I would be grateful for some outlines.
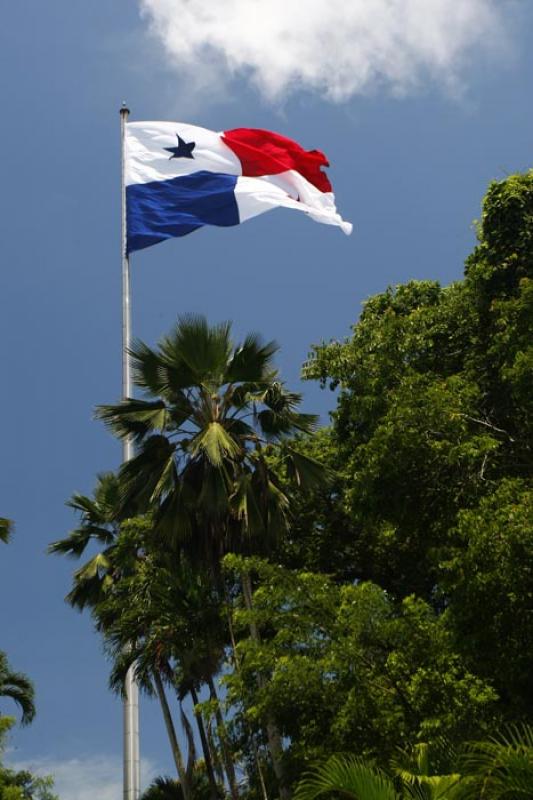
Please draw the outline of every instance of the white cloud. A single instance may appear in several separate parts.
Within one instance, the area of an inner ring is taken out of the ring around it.
[[[113,757],[105,755],[96,755],[66,760],[56,760],[48,758],[39,758],[29,761],[10,763],[10,767],[17,770],[28,769],[39,775],[52,775],[55,781],[54,790],[59,796],[61,800],[116,800],[122,796],[122,763],[119,757]],[[142,785],[147,786],[157,773],[153,764],[143,758],[141,762]]]
[[[163,45],[167,56],[183,78],[195,81],[195,90],[222,83],[232,76],[245,74],[268,100],[277,100],[297,89],[316,91],[334,101],[344,101],[355,95],[384,88],[395,94],[409,93],[428,82],[435,81],[456,92],[475,55],[503,50],[507,38],[502,3],[490,0],[139,0],[142,14],[148,20],[151,31]]]

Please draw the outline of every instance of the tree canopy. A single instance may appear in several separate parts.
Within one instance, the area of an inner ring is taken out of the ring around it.
[[[167,793],[193,800],[196,776],[202,775],[202,792],[212,798],[288,799],[304,773],[318,760],[325,764],[321,779],[365,781],[370,797],[454,798],[458,771],[452,757],[438,774],[421,769],[444,741],[449,753],[465,752],[465,742],[478,741],[462,765],[476,787],[475,765],[499,757],[505,745],[497,733],[507,721],[517,726],[532,719],[533,607],[532,378],[533,352],[533,172],[490,184],[478,226],[478,244],[466,262],[464,278],[444,288],[434,281],[409,281],[368,299],[347,340],[314,345],[302,373],[337,392],[330,425],[316,430],[316,418],[300,411],[300,396],[286,389],[272,364],[276,347],[254,334],[234,344],[229,323],[211,326],[202,317],[183,317],[155,349],[139,342],[133,349],[136,383],[145,396],[99,407],[98,414],[116,436],[136,438],[137,454],[114,475],[101,475],[93,498],[75,494],[69,504],[81,515],[81,525],[50,549],[79,557],[93,541],[101,550],[75,573],[69,602],[90,609],[111,662],[111,687],[120,692],[127,669],[133,665],[143,690],[159,699],[178,776],[153,784],[152,797]],[[507,746],[528,765],[532,750],[511,735]],[[182,701],[190,702],[204,759],[197,758],[195,737]]]

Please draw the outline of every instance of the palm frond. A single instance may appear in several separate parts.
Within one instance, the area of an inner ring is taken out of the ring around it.
[[[285,461],[289,478],[295,482],[297,486],[307,489],[311,489],[323,485],[327,480],[331,478],[331,473],[322,463],[311,457],[303,454],[290,446],[286,446],[284,451],[286,456]]]
[[[0,696],[8,697],[18,705],[21,711],[21,725],[29,724],[33,719],[35,715],[35,707],[34,700],[35,694],[32,682],[22,673],[13,671],[10,666],[6,654],[0,651]]]
[[[132,363],[132,375],[135,385],[141,388],[154,397],[161,396],[165,396],[168,389],[168,377],[165,369],[165,365],[159,353],[153,350],[148,346],[139,340],[135,340],[128,352]]]
[[[104,515],[101,508],[95,499],[89,497],[75,492],[66,502],[67,507],[69,507],[78,512],[85,518],[90,520],[104,522]]]
[[[0,542],[8,543],[11,537],[13,529],[13,525],[12,521],[6,518],[0,518]]]
[[[459,758],[459,751],[454,743],[444,736],[440,736],[433,739],[430,743],[421,742],[408,749],[399,749],[390,761],[390,767],[394,774],[398,775],[405,783],[414,783],[419,778],[448,775],[454,772],[457,766]]]
[[[148,401],[133,399],[128,399],[114,405],[102,405],[97,407],[95,415],[98,419],[102,420],[108,429],[116,436],[121,439],[132,437],[135,441],[140,442],[150,433],[154,431],[164,431],[169,421],[169,416],[166,405],[163,400]]]
[[[264,380],[266,375],[272,371],[272,358],[279,349],[279,345],[274,341],[263,344],[261,336],[255,333],[249,333],[242,344],[235,350],[227,366],[225,376],[225,383],[259,382]]]
[[[188,498],[188,486],[182,481],[176,484],[171,492],[169,492],[155,513],[154,526],[157,533],[167,541],[168,545],[175,542],[180,546],[184,546],[192,540],[193,523],[192,504]]]
[[[191,454],[195,456],[201,453],[205,454],[213,466],[220,467],[226,459],[233,459],[239,452],[239,447],[237,443],[223,425],[216,421],[210,423],[204,428],[191,440],[190,447]]]
[[[79,513],[82,519],[83,524],[98,525],[111,524],[116,522],[117,510],[119,506],[119,480],[117,474],[109,471],[97,474],[97,481],[92,497],[87,496],[80,493],[74,493],[66,503],[66,505]]]
[[[112,579],[109,573],[112,563],[107,551],[96,555],[74,572],[72,589],[65,598],[70,605],[81,611],[88,607],[93,609],[112,586]]]
[[[529,800],[533,795],[533,726],[525,724],[507,726],[500,734],[485,741],[475,742],[468,745],[460,764],[461,771],[468,777],[468,792],[464,795],[473,798],[483,789],[483,797],[489,800],[503,800],[509,798],[513,800]]]
[[[187,385],[202,383],[219,382],[225,373],[232,349],[232,345],[230,335],[231,325],[228,321],[209,327],[205,316],[190,314],[179,317],[174,331],[160,342],[160,352],[165,363],[174,368],[181,366],[183,371],[189,371],[190,379]]]
[[[164,476],[169,477],[169,463],[174,459],[175,447],[165,436],[153,435],[146,439],[137,455],[122,466],[119,473],[121,490],[121,506],[124,513],[135,514],[140,505],[143,509],[149,507],[155,492],[160,497],[156,491],[157,487],[161,487],[161,481]]]
[[[200,492],[197,496],[197,507],[202,516],[215,518],[227,511],[229,498],[232,490],[232,486],[223,467],[221,468],[213,466],[209,461],[204,466],[202,471],[203,475]]]
[[[347,757],[335,756],[305,775],[303,779],[298,785],[295,795],[295,800],[313,800],[322,795],[339,794],[357,800],[399,800],[392,781],[384,772],[355,757]]]
[[[234,490],[230,498],[230,505],[233,513],[237,520],[242,522],[245,530],[252,531],[263,530],[265,522],[265,517],[261,509],[261,505],[260,496],[253,481],[253,474],[251,472],[241,474],[235,483]]]
[[[79,558],[83,553],[91,540],[97,541],[103,544],[108,545],[112,543],[114,536],[108,529],[96,526],[88,525],[85,527],[79,528],[72,531],[63,539],[51,543],[47,549],[47,553],[66,555],[75,558]]]
[[[183,800],[183,792],[179,782],[169,777],[161,776],[154,779],[150,785],[141,796],[141,800]]]

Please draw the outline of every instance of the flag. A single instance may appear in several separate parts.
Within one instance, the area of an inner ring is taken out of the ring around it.
[[[317,150],[306,151],[297,143],[281,135],[264,130],[241,128],[219,133],[188,124],[169,122],[131,122],[126,124],[124,148],[127,228],[127,251],[133,252],[167,239],[185,235],[205,225],[234,226],[275,207],[284,207],[302,211],[316,221],[338,226],[347,234],[351,233],[352,225],[341,218],[336,209],[331,184],[323,169],[329,165],[325,155]]]

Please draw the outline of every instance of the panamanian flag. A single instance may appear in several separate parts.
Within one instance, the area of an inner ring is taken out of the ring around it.
[[[304,212],[315,221],[338,226],[348,235],[353,227],[337,213],[331,183],[322,168],[330,165],[325,155],[317,150],[307,151],[295,142],[279,134],[259,129],[240,128],[218,133],[185,123],[144,121],[126,123],[124,146],[128,253],[140,250],[167,239],[185,235],[205,225],[234,226],[273,208],[284,207]]]

